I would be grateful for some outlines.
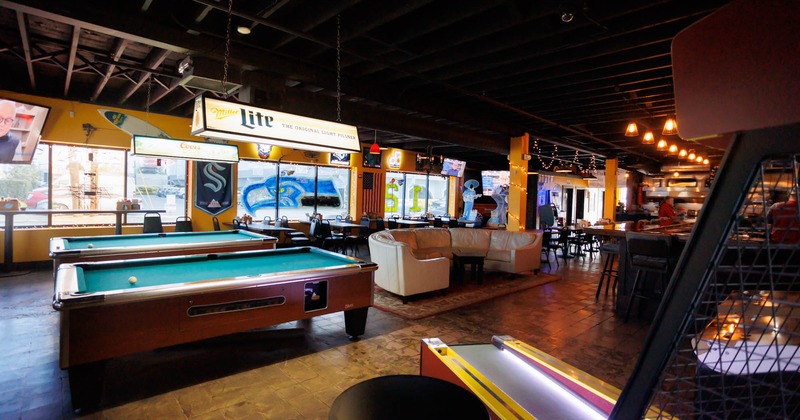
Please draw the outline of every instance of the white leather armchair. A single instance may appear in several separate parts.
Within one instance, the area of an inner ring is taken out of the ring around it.
[[[412,295],[449,288],[449,280],[450,260],[446,257],[438,257],[426,259],[419,259],[413,255],[411,244],[395,240],[388,230],[372,234],[369,238],[369,244],[371,260],[379,265],[375,275],[375,283],[382,288],[390,292],[401,296],[403,303],[407,303],[407,297]],[[412,234],[409,240],[414,240]]]

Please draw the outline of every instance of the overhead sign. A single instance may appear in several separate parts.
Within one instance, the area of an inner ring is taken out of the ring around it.
[[[192,134],[197,136],[255,143],[263,143],[295,149],[335,153],[359,153],[360,149],[357,130],[355,126],[304,117],[222,100],[200,96],[195,101],[192,123]]]
[[[233,145],[200,142],[134,135],[132,142],[133,155],[141,155],[176,158],[199,161],[233,162],[234,163],[239,161],[238,147]]]

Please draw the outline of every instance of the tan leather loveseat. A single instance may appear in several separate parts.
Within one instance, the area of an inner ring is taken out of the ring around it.
[[[379,265],[374,277],[377,285],[388,291],[404,297],[427,292],[449,288],[449,276],[453,251],[458,251],[485,255],[484,269],[490,271],[501,271],[511,273],[519,273],[533,270],[538,272],[541,258],[541,234],[534,232],[512,232],[497,230],[462,228],[422,228],[386,230],[374,233],[369,238],[371,260]]]

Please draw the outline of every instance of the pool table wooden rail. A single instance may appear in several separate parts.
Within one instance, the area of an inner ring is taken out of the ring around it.
[[[350,337],[364,334],[367,311],[373,302],[375,264],[352,259],[353,263],[331,268],[290,271],[266,275],[235,277],[156,287],[145,287],[108,293],[85,294],[75,293],[75,270],[84,265],[114,264],[114,262],[98,262],[61,265],[58,270],[53,306],[61,312],[60,341],[60,368],[67,368],[148,350],[220,336],[341,311],[345,317],[346,332]],[[307,292],[309,286],[324,288],[327,301],[324,307],[308,309]],[[200,258],[196,256],[157,258],[137,260],[137,264],[144,261],[155,260]],[[288,250],[271,250],[267,251],[243,251],[235,254],[258,253],[277,253]]]

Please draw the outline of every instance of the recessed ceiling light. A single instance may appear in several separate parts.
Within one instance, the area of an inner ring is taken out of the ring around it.
[[[237,27],[237,32],[244,35],[247,35],[251,33],[251,29],[249,27],[242,25],[241,25]]]

